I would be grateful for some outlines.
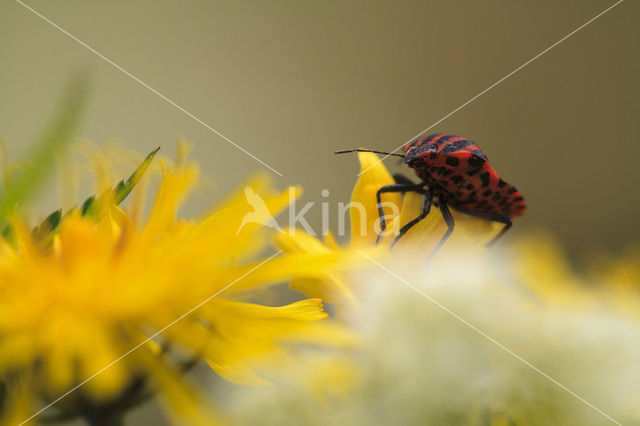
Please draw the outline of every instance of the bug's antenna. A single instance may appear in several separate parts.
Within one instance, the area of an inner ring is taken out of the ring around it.
[[[391,156],[396,156],[404,158],[405,156],[401,154],[397,154],[368,149],[350,149],[348,150],[343,150],[335,151],[334,154],[339,154],[355,152],[369,152],[386,155]]]

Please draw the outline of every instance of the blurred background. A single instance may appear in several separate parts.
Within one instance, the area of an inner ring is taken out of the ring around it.
[[[79,71],[89,72],[93,88],[79,136],[101,144],[116,137],[124,147],[146,153],[160,144],[166,154],[173,153],[173,141],[181,135],[193,144],[195,156],[216,185],[188,206],[194,213],[256,172],[272,174],[278,187],[300,183],[306,190],[303,201],[330,201],[332,210],[348,200],[358,169],[356,155],[335,157],[332,150],[361,147],[391,151],[613,4],[603,0],[517,2],[509,1],[347,1],[270,1],[131,1],[28,0],[28,5],[281,173],[282,178],[72,39],[17,2],[8,0],[0,5],[0,133],[6,138],[11,158],[19,158],[50,117],[69,77]],[[627,0],[429,131],[461,134],[480,144],[498,173],[524,193],[529,209],[514,230],[548,227],[578,256],[596,249],[620,250],[630,242],[640,240],[638,184],[640,83],[639,27],[640,3]],[[43,197],[37,210],[44,214],[56,208],[56,197]],[[308,216],[315,229],[320,229],[320,205],[313,207]],[[386,164],[398,172],[405,169],[391,158]],[[323,189],[331,191],[328,198],[320,197]]]

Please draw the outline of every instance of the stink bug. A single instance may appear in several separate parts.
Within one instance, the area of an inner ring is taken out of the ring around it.
[[[362,149],[335,151],[336,154],[350,152],[371,152],[402,157],[407,165],[413,169],[421,181],[416,184],[403,175],[394,175],[396,184],[381,187],[376,195],[381,228],[378,241],[386,227],[381,201],[381,194],[392,192],[416,192],[425,195],[421,214],[402,227],[392,243],[391,247],[411,228],[427,216],[435,198],[448,229],[431,253],[430,258],[434,256],[453,231],[454,221],[448,206],[466,214],[505,224],[503,228],[486,246],[491,246],[501,238],[512,225],[512,219],[516,218],[524,213],[526,206],[522,196],[515,187],[502,180],[490,165],[486,156],[475,143],[463,137],[446,134],[433,134],[424,138],[415,140],[404,145],[405,155]]]

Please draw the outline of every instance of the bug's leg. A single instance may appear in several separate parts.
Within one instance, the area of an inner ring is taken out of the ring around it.
[[[413,185],[417,185],[406,176],[402,174],[397,173],[392,175],[397,185],[398,184]]]
[[[468,209],[461,207],[455,207],[456,209],[463,213],[473,216],[496,222],[501,223],[505,225],[497,235],[488,243],[487,243],[486,247],[490,247],[503,237],[506,232],[511,228],[512,224],[512,220],[507,216],[492,212],[479,211]]]
[[[428,191],[424,192],[425,197],[423,203],[423,207],[420,215],[415,218],[406,224],[399,230],[399,234],[397,235],[392,243],[390,248],[394,248],[393,247],[401,237],[405,235],[408,231],[410,229],[426,217],[430,211],[432,203],[432,194]]]
[[[384,212],[382,207],[381,194],[384,193],[396,192],[403,193],[413,191],[420,189],[414,184],[393,184],[381,187],[377,192],[376,197],[381,230],[376,239],[376,245],[381,238],[382,234],[386,228],[386,221],[384,217]]]
[[[510,218],[509,217],[500,215],[501,219],[496,217],[496,221],[500,223],[504,223],[505,226],[502,229],[488,244],[487,242],[487,247],[491,247],[493,245],[502,238],[507,231],[512,227],[512,222]]]
[[[431,261],[435,256],[449,237],[453,231],[455,223],[450,211],[445,201],[440,198],[439,201],[439,206],[444,220],[448,227],[447,231],[436,245],[429,255],[427,260],[427,264],[430,264]]]

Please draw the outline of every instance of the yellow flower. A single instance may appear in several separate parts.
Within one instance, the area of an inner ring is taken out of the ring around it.
[[[212,420],[198,411],[194,396],[179,377],[184,357],[204,358],[219,375],[230,381],[247,385],[265,384],[258,370],[276,356],[281,356],[297,343],[339,346],[349,342],[345,332],[323,319],[327,317],[320,299],[310,299],[279,307],[270,307],[244,301],[257,295],[260,290],[291,278],[314,277],[349,265],[339,252],[276,254],[270,258],[259,257],[268,247],[269,233],[258,224],[248,224],[238,233],[242,217],[251,210],[240,190],[218,204],[201,220],[191,221],[177,218],[177,210],[199,176],[196,165],[183,163],[162,171],[162,180],[147,221],[139,221],[117,206],[118,192],[106,192],[96,204],[95,216],[83,216],[78,209],[63,217],[50,245],[40,244],[41,233],[32,234],[17,217],[13,222],[16,244],[0,240],[0,375],[8,386],[15,382],[12,395],[38,395],[48,403],[80,383],[81,388],[59,402],[58,409],[73,413],[79,410],[73,403],[84,400],[103,402],[115,401],[139,382],[148,379],[163,390],[175,414],[197,424]],[[289,192],[275,193],[264,176],[248,181],[274,215],[289,204]],[[30,416],[24,397],[15,401],[6,421],[25,420]]]

